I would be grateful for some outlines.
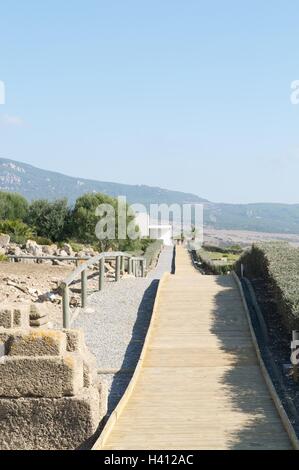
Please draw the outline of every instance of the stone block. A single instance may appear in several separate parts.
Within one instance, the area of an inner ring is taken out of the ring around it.
[[[5,342],[0,340],[0,359],[1,361],[1,357],[5,356],[6,350],[6,346]]]
[[[66,350],[66,335],[60,331],[56,330],[40,330],[38,331],[28,331],[17,334],[11,336],[7,343],[7,355],[14,356],[56,356],[63,355]]]
[[[89,387],[93,385],[98,383],[97,366],[97,361],[94,355],[89,352],[90,351],[86,349],[84,353],[83,355],[82,353],[83,365],[83,379],[84,387]]]
[[[0,342],[4,343],[5,347],[5,354],[7,354],[8,344],[10,340],[13,336],[20,335],[24,334],[22,333],[27,333],[31,330],[27,329],[23,329],[17,328],[6,329],[2,327],[0,327]]]
[[[26,308],[26,306],[21,308],[17,307],[16,306],[13,310],[13,327],[16,328],[28,328],[29,326],[29,313],[28,306]]]
[[[84,336],[83,332],[81,330],[77,330],[63,329],[62,331],[65,333],[67,341],[67,351],[72,352],[81,352],[85,350]]]
[[[98,390],[94,387],[90,389],[82,389],[76,397],[50,398],[21,398],[15,399],[0,398],[0,450],[72,450],[83,447],[95,432],[102,417],[100,413],[100,399]]]
[[[6,356],[2,357],[0,361],[0,396],[5,397],[51,397],[74,396],[83,386],[83,363],[82,358],[75,354],[67,353],[63,357],[51,356],[38,357]]]
[[[13,327],[13,313],[12,309],[8,308],[1,308],[0,311],[0,326],[4,328],[8,329]]]
[[[46,309],[44,305],[42,305],[35,303],[31,303],[30,306],[29,315],[30,313],[30,320],[36,320],[42,318],[47,317],[48,313],[47,307]]]
[[[0,309],[0,327],[3,327],[7,329],[12,328],[29,328],[29,312],[25,305],[21,308],[10,305],[6,305]]]
[[[49,322],[49,321],[48,317],[43,317],[45,318],[42,318],[34,320],[30,320],[30,326],[33,327],[45,327]]]

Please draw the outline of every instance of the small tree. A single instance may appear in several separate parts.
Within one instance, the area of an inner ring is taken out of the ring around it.
[[[72,234],[79,241],[83,243],[90,243],[98,246],[101,252],[110,249],[118,249],[122,250],[129,249],[133,249],[135,242],[127,237],[125,233],[125,238],[119,239],[118,214],[119,207],[117,199],[100,193],[88,193],[78,198],[73,211],[71,219]],[[110,237],[98,239],[96,235],[96,229],[99,225],[101,223],[101,229],[105,230],[105,225],[110,226],[113,232]],[[128,214],[126,205],[126,225],[134,220],[134,216]],[[98,207],[102,207],[101,211],[97,213]],[[106,212],[104,204],[108,206]]]
[[[22,196],[20,194],[0,191],[0,220],[24,220],[28,212],[28,207],[29,205],[26,199]]]
[[[26,222],[34,228],[38,236],[49,238],[53,241],[62,241],[65,235],[66,222],[69,212],[66,198],[52,202],[48,202],[47,200],[36,200],[30,205]]]

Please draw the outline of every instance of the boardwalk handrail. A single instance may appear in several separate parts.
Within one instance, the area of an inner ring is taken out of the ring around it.
[[[144,278],[146,267],[146,259],[143,257],[137,257],[128,253],[117,251],[119,252],[105,252],[90,258],[79,266],[71,273],[68,276],[60,285],[63,292],[63,300],[62,304],[63,310],[63,328],[69,328],[71,323],[69,301],[70,303],[69,289],[71,284],[81,275],[81,307],[85,309],[87,302],[87,269],[99,263],[99,290],[102,290],[104,284],[105,264],[105,260],[115,260],[115,281],[119,280],[121,271],[125,272],[124,261],[127,258],[127,270],[128,274],[134,274],[137,278],[139,275]]]

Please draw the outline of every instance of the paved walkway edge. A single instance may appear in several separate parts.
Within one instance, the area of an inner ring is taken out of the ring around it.
[[[236,273],[233,270],[232,274],[238,288],[246,314],[247,319],[249,327],[256,353],[262,373],[264,379],[281,420],[286,431],[295,450],[299,450],[299,441],[296,434],[292,424],[287,415],[279,397],[274,386],[261,355],[256,336],[252,325],[251,318],[241,283]]]
[[[129,400],[132,393],[139,377],[142,367],[149,340],[151,335],[153,326],[158,309],[161,291],[162,286],[171,275],[170,273],[165,273],[159,282],[152,315],[148,330],[145,339],[141,354],[136,367],[135,371],[129,384],[123,396],[109,418],[100,436],[92,448],[92,450],[99,450],[103,449],[109,435],[113,428],[115,424],[118,420],[124,408]]]

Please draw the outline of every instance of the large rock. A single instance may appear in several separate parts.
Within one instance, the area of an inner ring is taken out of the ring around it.
[[[26,245],[26,249],[28,253],[34,256],[38,256],[39,257],[43,255],[43,254],[41,246],[38,245],[36,241],[31,240],[27,240]]]
[[[55,356],[28,357],[18,356],[5,356],[1,358],[0,365],[0,397],[24,397],[28,396],[35,397],[48,397],[57,398],[65,396],[73,396],[77,394],[83,386],[83,361],[78,355],[67,353],[63,357]]]
[[[60,450],[75,449],[84,446],[85,442],[94,434],[103,415],[99,406],[99,391],[94,387],[89,389],[82,389],[76,397],[65,397],[57,399],[43,398],[22,398],[14,399],[0,398],[0,450]]]
[[[45,255],[51,256],[55,255],[57,249],[57,245],[53,244],[51,245],[41,245],[42,251]]]
[[[10,236],[5,234],[2,234],[1,232],[0,237],[0,248],[5,248],[9,245],[10,241]]]
[[[72,248],[70,244],[65,243],[63,246],[63,250],[67,253],[68,256],[74,256],[74,253]]]
[[[60,249],[59,256],[64,257],[68,257],[68,253],[64,250],[62,249],[61,251]]]
[[[8,253],[12,255],[19,256],[25,255],[25,254],[21,249],[19,246],[15,245],[14,246],[10,246]]]

